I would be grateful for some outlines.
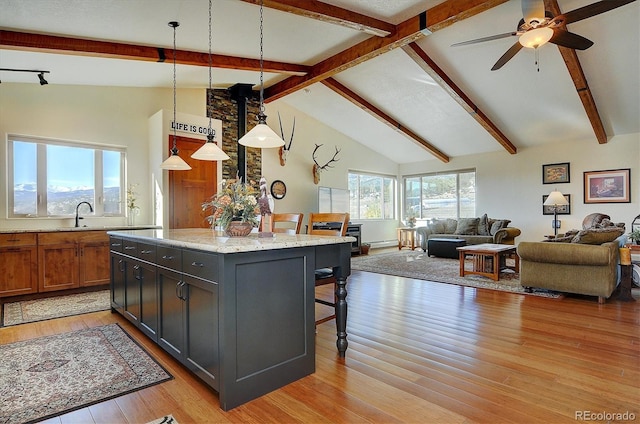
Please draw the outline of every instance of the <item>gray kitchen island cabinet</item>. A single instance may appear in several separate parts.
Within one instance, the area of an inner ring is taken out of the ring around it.
[[[338,278],[336,321],[338,355],[344,356],[347,348],[346,319],[347,314],[346,279],[350,272],[351,237],[338,237],[278,234],[271,238],[259,238],[254,234],[247,237],[227,238],[207,229],[182,229],[178,230],[142,230],[110,232],[111,240],[112,310],[122,314],[218,393],[221,409],[228,410],[315,372],[315,348],[314,269],[332,267]],[[134,244],[153,251],[154,285],[150,284],[150,254],[146,258],[138,248],[127,251],[122,247]],[[129,280],[139,275],[126,268],[145,269],[143,280],[127,284]],[[145,322],[158,323],[154,332],[146,327]],[[133,311],[137,311],[139,318],[133,319]]]

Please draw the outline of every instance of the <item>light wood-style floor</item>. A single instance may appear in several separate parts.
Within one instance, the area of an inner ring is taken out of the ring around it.
[[[334,321],[328,322],[317,327],[316,373],[226,413],[219,408],[216,394],[156,346],[118,314],[101,312],[0,329],[0,344],[118,322],[156,358],[176,379],[52,419],[48,423],[143,423],[171,413],[181,423],[575,423],[577,413],[632,413],[640,421],[640,301],[627,303],[612,301],[600,306],[595,298],[567,297],[557,300],[491,291],[355,271],[349,279],[348,349],[345,361],[336,356]]]

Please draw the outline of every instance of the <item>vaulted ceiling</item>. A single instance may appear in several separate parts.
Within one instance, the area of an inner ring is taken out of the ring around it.
[[[518,39],[509,37],[452,48],[453,43],[515,31],[522,14],[521,0],[367,0],[264,0],[263,38],[266,102],[284,102],[399,163],[432,160],[447,162],[458,156],[496,151],[514,154],[528,147],[574,140],[594,145],[607,143],[613,136],[640,132],[640,5],[637,1],[566,26],[568,30],[594,41],[592,48],[579,51],[548,44],[538,48],[538,65],[533,49],[523,49],[497,72],[489,69]],[[69,84],[138,87],[171,87],[173,31],[166,23],[180,21],[176,34],[177,85],[185,88],[208,87],[208,2],[204,0],[0,0],[0,68],[48,70],[48,84]],[[213,85],[219,87],[259,82],[259,0],[213,0]],[[557,15],[593,3],[593,0],[545,0],[546,9]],[[0,81],[39,84],[35,74],[0,71]]]

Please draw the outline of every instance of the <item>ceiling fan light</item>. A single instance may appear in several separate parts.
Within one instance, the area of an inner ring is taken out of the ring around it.
[[[228,155],[213,141],[213,137],[212,137],[195,152],[190,156],[193,158],[198,160],[217,161],[222,160],[226,160],[230,159]]]
[[[522,46],[528,48],[538,48],[543,45],[547,43],[552,37],[554,33],[552,29],[547,27],[542,28],[536,28],[526,32],[520,36],[519,41]]]

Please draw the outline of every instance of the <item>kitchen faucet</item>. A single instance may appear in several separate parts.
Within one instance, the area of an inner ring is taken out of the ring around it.
[[[86,201],[82,201],[76,206],[75,223],[75,227],[79,227],[79,219],[84,219],[83,217],[79,217],[79,211],[78,213],[79,208],[82,204],[86,204],[89,206],[90,210],[90,212],[94,212],[92,205],[88,202]]]

